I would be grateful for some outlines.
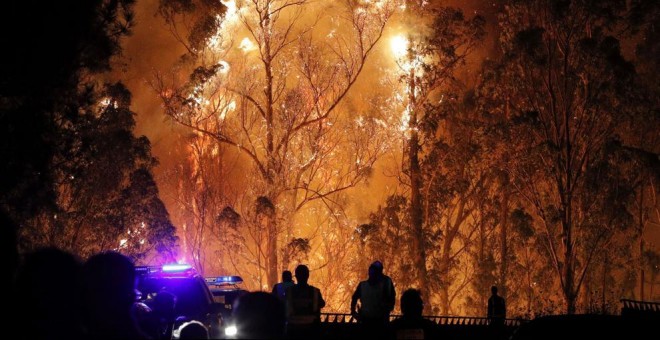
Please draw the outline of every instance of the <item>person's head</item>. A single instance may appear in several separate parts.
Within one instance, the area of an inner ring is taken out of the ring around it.
[[[83,264],[72,254],[56,248],[42,248],[26,255],[25,259],[17,275],[17,285],[22,302],[41,312],[50,312],[61,313],[64,309],[74,308],[75,302],[79,294],[77,285],[77,281]]]
[[[291,271],[287,270],[286,270],[282,272],[282,281],[284,282],[288,282],[293,281],[293,279]]]
[[[382,262],[378,261],[374,261],[369,267],[368,273],[370,281],[371,280],[378,279],[383,273],[383,266]]]
[[[421,316],[423,309],[423,303],[420,291],[412,288],[405,291],[402,295],[400,301],[401,306],[402,314],[406,316]]]
[[[497,295],[498,290],[496,286],[492,286],[491,289],[492,296],[493,295]]]
[[[163,290],[158,292],[154,298],[152,308],[154,312],[163,317],[172,319],[175,317],[176,297],[174,294],[168,291]]]
[[[307,282],[309,278],[309,268],[305,265],[298,265],[295,270],[295,274],[297,282],[298,284],[303,283],[303,284],[307,283]]]
[[[58,338],[64,336],[74,337],[78,333],[82,332],[82,327],[78,320],[81,299],[79,295],[78,282],[82,262],[72,254],[56,248],[42,248],[26,255],[24,261],[18,271],[16,279],[16,296],[20,297],[20,302],[12,312],[16,312],[20,319],[35,338]]]
[[[1,277],[0,278],[3,282],[13,282],[19,263],[19,255],[17,245],[17,236],[18,226],[3,209],[0,209],[0,248],[2,252],[0,256],[0,263],[4,269]]]
[[[82,275],[83,292],[88,311],[92,313],[92,317],[97,317],[101,315],[105,315],[111,317],[116,317],[120,314],[129,313],[136,298],[136,277],[134,264],[129,258],[117,252],[109,251],[94,255],[87,260],[83,266]]]
[[[284,337],[285,325],[285,310],[283,302],[273,295],[265,292],[256,291],[258,292],[249,292],[241,296],[234,302],[232,314],[232,321],[234,321],[237,329],[237,337],[243,339],[275,339]]]
[[[195,320],[191,320],[193,321],[186,322],[181,325],[179,329],[179,339],[209,339],[209,335],[208,330],[201,322]]]

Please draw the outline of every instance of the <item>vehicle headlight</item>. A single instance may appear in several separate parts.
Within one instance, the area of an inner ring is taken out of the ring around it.
[[[234,325],[230,325],[225,328],[225,335],[228,336],[235,336],[237,333],[237,327]]]

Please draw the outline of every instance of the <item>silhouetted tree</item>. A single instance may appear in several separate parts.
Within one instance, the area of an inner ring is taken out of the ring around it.
[[[0,28],[5,32],[12,32],[1,37],[0,43],[12,50],[2,54],[0,65],[0,138],[0,193],[0,204],[17,220],[24,221],[47,209],[56,211],[56,197],[52,161],[56,141],[61,137],[57,121],[67,118],[64,112],[78,101],[82,78],[108,69],[111,57],[119,52],[119,40],[128,33],[132,23],[132,0],[105,1],[101,0],[83,1],[67,0],[54,3],[44,3],[37,1],[12,1],[2,3],[0,10]],[[68,114],[75,114],[76,110],[69,110]]]
[[[464,216],[452,216],[441,201],[451,201],[454,184],[463,180],[465,173],[456,178],[447,179],[447,173],[443,170],[449,145],[460,146],[446,141],[451,133],[445,124],[453,113],[443,105],[460,88],[456,73],[476,47],[485,34],[483,27],[484,21],[481,16],[466,18],[460,9],[448,7],[431,9],[423,3],[414,2],[407,7],[408,24],[416,28],[405,38],[404,51],[399,51],[399,64],[402,73],[401,80],[406,89],[406,107],[404,120],[405,130],[403,178],[409,200],[407,207],[410,211],[404,224],[411,234],[414,282],[418,285],[426,301],[431,286],[430,282],[440,282],[435,288],[441,289],[443,313],[447,311],[449,298],[447,294],[450,262],[454,260],[451,248],[459,229],[463,226]],[[440,219],[443,213],[447,213],[445,227],[453,230],[442,230]],[[434,276],[429,273],[427,267],[438,268]],[[464,165],[473,156],[465,154]],[[431,239],[442,244],[439,248]],[[455,218],[456,223],[448,222]]]
[[[627,173],[623,171],[626,161],[617,138],[617,129],[631,115],[631,89],[635,88],[635,69],[622,55],[616,30],[612,30],[623,10],[616,1],[540,1],[510,1],[501,17],[500,26],[504,58],[498,90],[490,96],[506,107],[507,126],[501,140],[508,150],[508,171],[520,197],[530,208],[535,220],[534,226],[545,245],[544,252],[554,268],[567,313],[575,313],[577,300],[585,275],[599,250],[612,243],[616,236],[630,226],[630,217],[623,204],[632,197]]]
[[[85,257],[99,250],[123,248],[130,255],[139,259],[154,250],[164,253],[171,260],[175,240],[174,232],[151,176],[151,170],[156,163],[150,152],[149,140],[131,135],[135,124],[134,113],[130,111],[130,94],[121,84],[99,85],[96,77],[110,69],[112,59],[120,53],[120,39],[129,34],[132,23],[132,0],[98,0],[94,1],[65,1],[56,3],[12,2],[2,5],[2,29],[21,33],[3,36],[3,44],[14,47],[14,52],[5,54],[1,68],[0,101],[3,142],[0,147],[3,159],[1,205],[16,219],[20,220],[19,240],[22,251],[45,245],[56,246]]]

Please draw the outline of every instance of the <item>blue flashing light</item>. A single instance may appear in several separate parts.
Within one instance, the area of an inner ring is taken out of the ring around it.
[[[162,265],[162,271],[165,272],[171,272],[169,273],[176,272],[181,272],[186,271],[192,269],[192,266],[191,266],[187,264],[170,264],[166,265]]]
[[[208,284],[214,285],[233,284],[238,284],[243,282],[243,279],[239,276],[222,276],[218,277],[206,277],[205,280]]]
[[[137,266],[136,265],[135,270],[138,275],[144,275],[156,273],[160,272],[163,269],[159,266]]]

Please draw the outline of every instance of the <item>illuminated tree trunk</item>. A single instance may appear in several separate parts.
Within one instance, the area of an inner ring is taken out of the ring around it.
[[[280,170],[275,159],[274,140],[273,104],[273,75],[272,64],[273,58],[271,48],[271,38],[270,33],[272,31],[270,15],[266,14],[265,20],[262,20],[262,32],[264,32],[263,55],[263,60],[265,72],[265,86],[264,93],[266,98],[265,113],[266,128],[267,170],[267,181],[270,188],[270,193],[269,198],[273,204],[274,210],[274,215],[268,221],[268,228],[267,232],[268,242],[267,254],[268,258],[267,265],[267,274],[268,286],[271,287],[278,282],[278,256],[277,223],[274,217],[278,215],[277,199],[273,193],[275,185],[275,178],[279,178]],[[270,6],[266,5],[266,13],[270,12]]]
[[[271,287],[278,282],[278,259],[277,255],[278,251],[277,232],[277,225],[276,221],[274,217],[269,217],[267,224],[267,236],[268,240],[267,253],[268,258],[267,261],[267,274],[268,286]]]
[[[640,300],[644,300],[644,258],[643,260],[644,252],[644,241],[643,236],[644,224],[644,187],[642,186],[640,190],[639,207],[639,226],[638,224],[639,232],[639,259],[640,281]]]
[[[449,255],[448,251],[443,251],[442,259],[440,267],[441,284],[439,288],[440,290],[440,299],[441,315],[449,315],[449,286],[451,281],[448,276],[449,272]],[[448,245],[445,241],[443,246]]]
[[[499,291],[501,296],[506,296],[507,278],[508,261],[507,256],[508,252],[507,243],[507,237],[508,219],[509,211],[508,207],[509,203],[509,193],[505,189],[504,195],[502,199],[501,211],[500,234],[500,240],[501,244],[500,251],[501,264],[500,262],[499,285]]]
[[[410,210],[411,226],[413,234],[414,264],[418,277],[419,288],[421,291],[424,299],[427,300],[427,289],[428,285],[427,278],[425,244],[423,228],[423,209],[421,196],[422,176],[420,167],[419,154],[420,148],[417,121],[415,90],[415,70],[411,67],[409,83],[409,98],[410,116],[409,125],[410,137],[408,149],[411,193],[410,204]]]

